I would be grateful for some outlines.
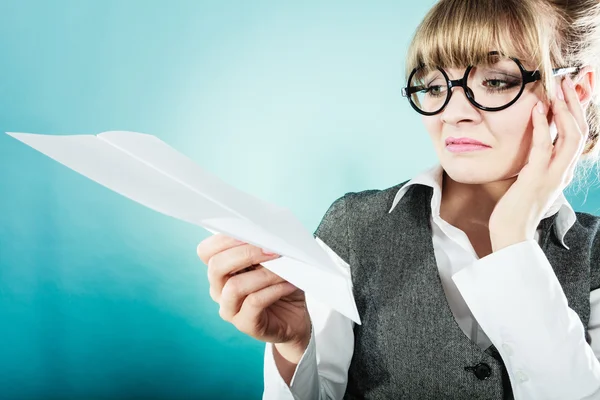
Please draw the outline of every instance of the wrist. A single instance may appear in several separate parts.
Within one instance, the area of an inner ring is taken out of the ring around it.
[[[522,235],[511,233],[513,234],[490,234],[490,238],[492,250],[494,252],[498,251],[515,244],[523,242],[529,239],[526,235]]]
[[[276,343],[273,345],[281,357],[288,362],[294,364],[298,364],[300,360],[305,352],[309,344],[311,336],[311,330],[309,330],[308,334],[296,340],[291,341],[282,343]]]
[[[305,353],[310,341],[311,335],[300,340],[282,343],[273,343],[273,354],[275,363],[282,378],[287,385],[290,386],[297,367]]]

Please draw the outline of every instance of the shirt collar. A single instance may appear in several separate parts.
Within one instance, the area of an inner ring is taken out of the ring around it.
[[[439,164],[436,165],[422,172],[409,181],[398,190],[389,213],[391,213],[407,191],[410,186],[418,184],[428,186],[433,188],[433,195],[431,201],[432,215],[439,216],[441,201],[441,190],[443,174],[443,167]],[[561,243],[566,249],[570,249],[563,240],[566,234],[576,221],[576,215],[573,209],[562,192],[561,193],[547,211],[543,218],[546,218],[558,212],[554,226],[555,232]]]

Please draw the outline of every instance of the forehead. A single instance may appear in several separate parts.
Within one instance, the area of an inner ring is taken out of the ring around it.
[[[485,74],[491,73],[507,75],[517,78],[522,76],[521,66],[518,60],[505,56],[495,54],[478,64],[470,66],[454,66],[450,67],[436,66],[429,66],[423,65],[416,68],[412,74],[416,78],[427,76],[433,76],[437,75],[442,76],[440,69],[446,73],[450,79],[460,79],[468,70],[470,75]]]
[[[464,70],[472,66],[507,67],[511,67],[515,66],[519,69],[519,64],[523,65],[519,58],[510,55],[506,55],[496,50],[492,50],[480,56],[475,57],[471,60],[460,63],[458,62],[451,63],[440,60],[435,64],[422,63],[415,68],[434,69],[441,68],[445,70]]]
[[[539,19],[527,11],[522,1],[511,0],[485,1],[443,0],[438,3],[426,17],[417,30],[408,52],[406,73],[408,73],[419,66],[440,67],[447,69],[464,69],[468,66],[489,62],[489,52],[494,51],[519,59],[527,70],[536,65],[540,65],[541,57],[539,49],[541,49],[538,27]],[[508,7],[508,3],[515,3],[512,7]]]

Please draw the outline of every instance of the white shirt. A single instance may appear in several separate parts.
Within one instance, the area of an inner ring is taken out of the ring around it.
[[[578,316],[567,304],[567,300],[552,268],[538,244],[539,231],[534,239],[512,245],[482,258],[478,257],[465,233],[440,218],[441,190],[443,171],[439,164],[412,179],[398,191],[390,210],[394,209],[411,184],[421,184],[433,187],[431,214],[433,245],[439,273],[449,305],[458,324],[466,335],[484,350],[493,343],[499,352],[508,371],[515,399],[588,399],[600,399],[600,289],[590,292],[590,315],[588,331],[592,339],[592,347],[584,339],[584,328]],[[307,295],[306,300],[313,326],[310,342],[296,369],[290,388],[282,379],[274,362],[272,343],[266,343],[264,365],[264,399],[342,399],[346,388],[348,371],[354,350],[354,322]],[[564,240],[565,235],[575,222],[577,216],[562,193],[546,213],[544,218],[558,212],[554,229],[563,246],[568,247]],[[320,245],[344,268],[349,270],[349,265],[317,237]],[[480,282],[494,282],[494,285],[481,285]]]

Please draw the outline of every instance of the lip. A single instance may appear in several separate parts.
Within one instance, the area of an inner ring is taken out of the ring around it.
[[[474,139],[463,137],[460,138],[448,137],[445,141],[446,146],[453,145],[473,145],[489,147],[491,147],[481,142]]]
[[[450,137],[445,140],[447,150],[453,153],[458,153],[471,152],[485,150],[492,147],[473,139],[463,137],[461,138],[456,138]]]

